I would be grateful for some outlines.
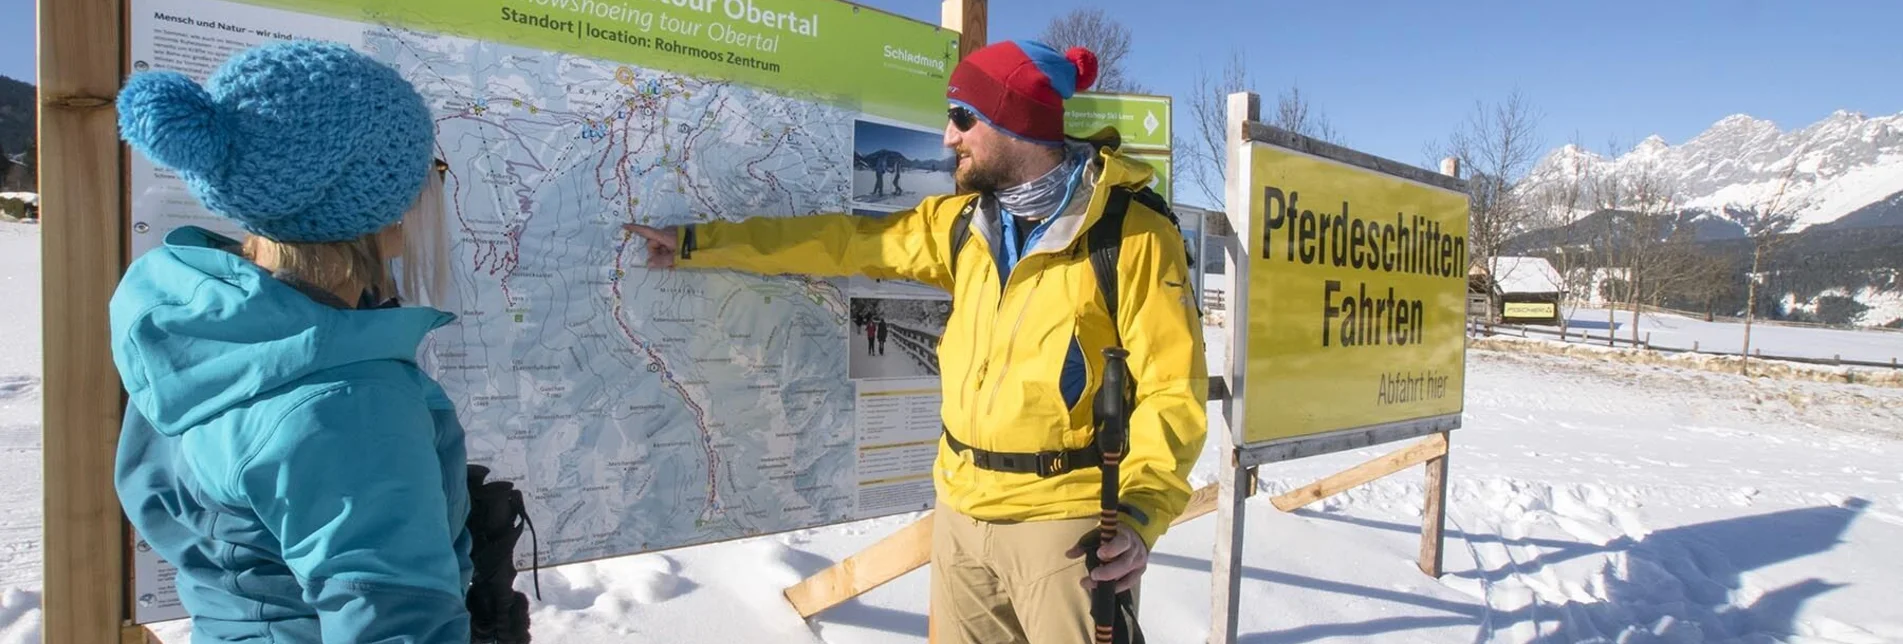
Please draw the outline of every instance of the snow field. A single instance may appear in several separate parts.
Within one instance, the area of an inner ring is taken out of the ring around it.
[[[1264,467],[1262,493],[1248,503],[1241,623],[1244,642],[1903,642],[1903,555],[1903,389],[1743,376],[1671,366],[1622,364],[1596,355],[1539,355],[1470,349],[1464,427],[1453,433],[1444,578],[1431,580],[1416,569],[1424,477],[1417,467],[1290,513],[1275,512],[1267,498],[1403,446],[1391,444]],[[543,569],[532,617],[537,642],[750,642],[851,644],[925,641],[929,571],[915,571],[805,623],[780,596],[783,589],[896,531],[919,515],[905,515],[720,544]],[[37,228],[0,223],[0,300],[17,303],[0,323],[0,500],[0,644],[38,642],[40,631],[39,289],[37,275]],[[1172,529],[1153,554],[1142,597],[1142,623],[1152,642],[1200,642],[1208,631],[1213,518],[1204,517]],[[1213,480],[1217,440],[1212,439],[1191,481],[1200,486]],[[188,623],[155,625],[163,642],[189,642]],[[516,587],[534,593],[534,575],[524,572]]]

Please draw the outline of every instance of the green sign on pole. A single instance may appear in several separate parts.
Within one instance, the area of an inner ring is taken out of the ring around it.
[[[1172,200],[1172,157],[1168,152],[1158,153],[1133,152],[1128,154],[1130,158],[1150,165],[1155,170],[1155,178],[1151,188],[1166,200]]]
[[[1171,97],[1133,94],[1078,93],[1065,103],[1065,120],[1067,133],[1073,136],[1086,136],[1106,126],[1116,127],[1125,148],[1155,150],[1168,150],[1171,146]]]
[[[1171,98],[1166,96],[1100,93],[1078,93],[1065,103],[1065,120],[1067,135],[1086,138],[1105,127],[1114,127],[1120,136],[1124,152],[1131,158],[1149,164],[1155,171],[1155,180],[1151,188],[1167,200],[1172,198]]]

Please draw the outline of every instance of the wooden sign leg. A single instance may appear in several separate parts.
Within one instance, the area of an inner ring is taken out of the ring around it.
[[[1216,502],[1217,524],[1212,562],[1211,644],[1234,644],[1237,640],[1241,575],[1243,563],[1242,551],[1245,511],[1254,469],[1239,467],[1239,453],[1232,449],[1223,455]]]
[[[1423,513],[1423,525],[1419,568],[1428,575],[1437,578],[1442,577],[1443,565],[1445,508],[1448,484],[1448,454],[1451,450],[1451,432],[1441,432],[1440,441],[1445,447],[1440,455],[1426,462],[1426,500]]]
[[[783,594],[803,618],[809,618],[823,611],[867,592],[903,575],[926,565],[929,561],[932,539],[932,514],[926,513],[922,518],[867,548],[785,590]]]
[[[124,176],[114,103],[122,78],[123,8],[121,0],[41,0],[38,4],[39,148],[44,342],[44,395],[42,455],[44,465],[42,637],[47,644],[95,644],[118,641],[126,613],[125,525],[112,480],[117,439],[124,402],[109,345],[108,302],[125,267],[121,241],[125,233]]]

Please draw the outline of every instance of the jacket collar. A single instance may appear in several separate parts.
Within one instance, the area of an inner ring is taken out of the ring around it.
[[[1089,139],[1072,139],[1073,151],[1091,155],[1075,193],[1064,210],[1054,215],[1043,235],[1024,253],[1025,257],[1040,253],[1060,252],[1081,242],[1085,232],[1100,218],[1111,187],[1123,186],[1134,190],[1147,185],[1155,177],[1155,170],[1146,164],[1129,158],[1121,153],[1114,131],[1108,128]],[[974,218],[979,232],[992,250],[1000,248],[1002,233],[1000,211],[994,199],[987,195],[981,197]]]

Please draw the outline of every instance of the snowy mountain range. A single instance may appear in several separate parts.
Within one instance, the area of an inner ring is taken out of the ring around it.
[[[1705,211],[1707,218],[1723,218],[1722,207],[1729,204],[1768,209],[1776,197],[1779,210],[1797,214],[1796,230],[1829,224],[1863,209],[1858,220],[1866,225],[1893,225],[1901,216],[1873,216],[1867,207],[1894,200],[1903,190],[1903,113],[1878,118],[1841,110],[1813,124],[1786,133],[1771,122],[1741,114],[1726,117],[1696,137],[1674,146],[1655,135],[1614,159],[1570,144],[1547,154],[1530,173],[1528,189],[1539,190],[1574,176],[1575,169],[1583,169],[1587,176],[1603,176],[1606,171],[1656,170],[1677,189],[1679,209]]]

